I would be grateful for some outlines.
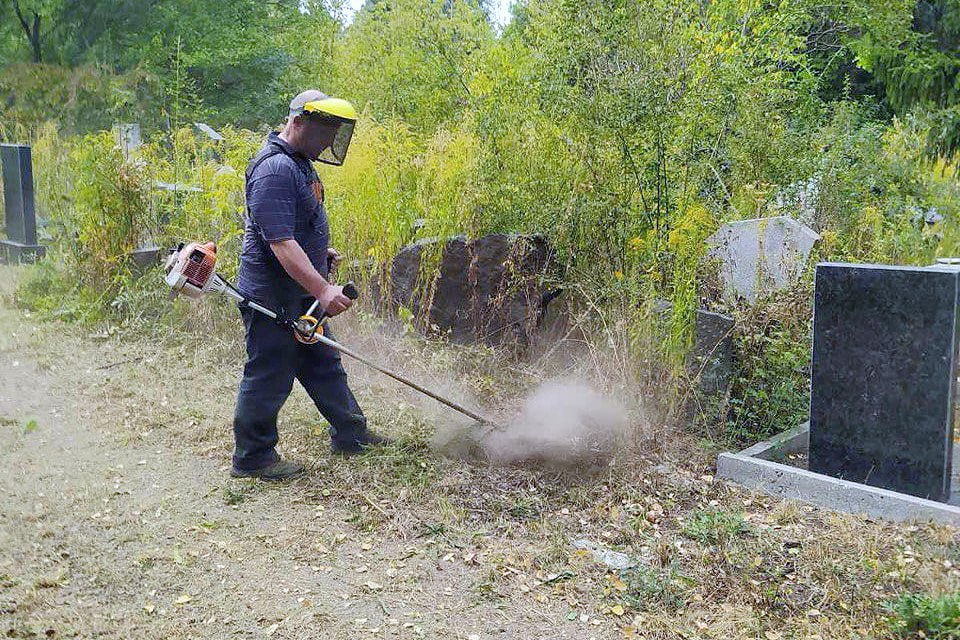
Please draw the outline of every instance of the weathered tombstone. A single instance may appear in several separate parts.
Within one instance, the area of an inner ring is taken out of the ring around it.
[[[816,267],[809,463],[811,471],[934,500],[947,501],[950,495],[955,377],[956,373],[960,272],[954,269],[839,264],[825,263]]]
[[[460,236],[443,241],[435,239],[419,241],[405,248],[395,256],[390,269],[390,297],[393,308],[401,305],[411,310],[423,329],[440,331],[460,343],[481,342],[488,344],[524,348],[543,313],[544,300],[541,281],[550,260],[549,249],[544,239],[534,236],[491,234],[472,241]],[[441,251],[438,276],[424,285],[421,281],[421,263],[425,251]]]
[[[726,394],[733,379],[735,368],[733,333],[735,322],[732,317],[698,308],[696,313],[694,346],[691,359],[691,369],[697,380],[699,391],[708,396],[722,396]]]
[[[161,190],[175,192],[190,192],[194,193],[204,191],[201,187],[196,185],[192,185],[175,183],[170,183],[158,180],[154,182],[156,188]]]
[[[130,255],[132,272],[136,274],[143,274],[151,267],[160,263],[167,250],[154,244],[147,244],[132,251]]]
[[[490,234],[473,240],[470,247],[472,258],[469,275],[473,295],[472,308],[474,332],[480,340],[489,344],[525,344],[535,329],[543,311],[541,304],[544,292],[540,281],[548,266],[551,257],[549,247],[545,239],[539,236],[514,236],[503,234]]]
[[[131,154],[139,148],[142,144],[140,123],[117,123],[114,127],[114,131],[117,147],[121,149],[125,158],[129,158]]]
[[[31,150],[29,145],[0,144],[0,157],[3,173],[6,240],[0,240],[0,248],[2,257],[6,262],[13,263],[32,261],[44,254],[44,247],[37,243],[37,236],[32,169]]]
[[[471,314],[471,288],[469,278],[469,271],[471,256],[467,241],[463,236],[449,239],[445,244],[439,268],[439,274],[428,291],[430,297],[429,322],[444,331],[448,332],[452,340],[463,343],[470,342],[474,336]]]
[[[711,247],[710,256],[720,260],[726,296],[741,297],[750,302],[755,301],[759,294],[782,289],[795,280],[802,270],[814,244],[819,237],[813,230],[786,216],[730,222],[724,225],[707,240]]]
[[[196,122],[194,125],[198,129],[211,140],[219,142],[224,140],[223,136],[211,127],[205,123]]]
[[[696,383],[696,388],[702,396],[709,397],[725,396],[733,380],[735,372],[735,357],[733,335],[735,320],[731,317],[701,308],[696,310],[694,329],[694,340],[686,367],[689,375]],[[658,315],[665,331],[673,308],[672,304],[664,299],[655,304],[654,310]]]

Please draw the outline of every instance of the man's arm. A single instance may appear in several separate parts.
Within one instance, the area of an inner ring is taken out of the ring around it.
[[[353,301],[343,294],[342,287],[329,282],[317,271],[295,238],[269,242],[271,249],[286,272],[312,295],[318,299],[320,306],[328,316],[335,316],[341,313],[351,306]]]

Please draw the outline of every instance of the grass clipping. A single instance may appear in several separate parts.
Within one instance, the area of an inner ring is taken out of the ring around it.
[[[625,408],[586,384],[563,381],[551,381],[542,384],[524,399],[516,415],[499,430],[473,423],[449,424],[439,430],[433,444],[438,453],[452,457],[483,459],[495,464],[506,465],[530,464],[557,469],[586,468],[604,465],[611,459],[628,430],[629,422]]]

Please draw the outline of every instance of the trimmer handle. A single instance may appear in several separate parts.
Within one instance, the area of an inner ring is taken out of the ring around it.
[[[359,292],[352,281],[349,281],[342,286],[342,293],[348,298],[355,301],[359,296]],[[318,325],[322,323],[327,316],[326,311],[318,317]]]
[[[356,300],[359,296],[359,292],[353,282],[350,281],[343,285],[343,294],[348,298],[352,300]]]
[[[352,280],[342,285],[342,293],[348,298],[355,301],[359,296],[359,292]],[[316,300],[305,315],[312,316],[320,301]],[[317,326],[319,326],[327,316],[325,312],[317,316]]]
[[[327,316],[326,312],[322,313],[314,319],[312,315],[320,303],[316,299],[307,312],[307,313],[300,317],[295,330],[295,336],[297,340],[306,344],[312,344],[318,341],[317,335],[322,335],[323,330],[321,325]],[[359,292],[352,281],[342,285],[342,291],[345,296],[352,300],[356,300],[359,296]]]

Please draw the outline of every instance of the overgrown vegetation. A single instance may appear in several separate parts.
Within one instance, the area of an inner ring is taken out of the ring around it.
[[[954,0],[748,2],[583,2],[528,0],[514,4],[511,22],[495,29],[483,0],[395,0],[367,3],[350,22],[335,2],[155,2],[147,12],[128,0],[20,2],[22,12],[39,20],[39,39],[14,20],[0,25],[0,51],[13,62],[0,71],[0,83],[9,97],[0,108],[0,134],[33,142],[39,208],[55,250],[19,294],[25,304],[44,313],[78,320],[156,320],[167,308],[151,274],[141,283],[128,255],[136,245],[211,238],[220,241],[224,272],[232,276],[242,227],[244,167],[268,127],[280,123],[286,99],[305,86],[316,86],[351,99],[364,110],[346,166],[323,171],[335,244],[349,256],[346,276],[364,282],[372,264],[384,266],[402,245],[418,238],[497,231],[546,233],[557,252],[566,288],[589,293],[589,301],[570,296],[576,316],[624,336],[592,334],[599,343],[626,344],[635,366],[679,368],[691,343],[694,311],[700,305],[734,314],[739,367],[730,402],[707,431],[714,439],[748,441],[794,425],[806,415],[809,355],[809,270],[791,292],[748,305],[722,300],[714,294],[704,240],[724,221],[772,215],[791,215],[820,233],[817,259],[923,264],[960,251],[960,189],[958,185],[960,5]],[[146,144],[126,159],[104,130],[117,120],[142,122]],[[671,302],[671,319],[656,340],[649,310],[663,300]],[[202,119],[219,127],[226,140],[213,143],[191,126]]]
[[[951,594],[935,597],[925,594],[906,593],[902,595],[896,600],[887,605],[891,614],[891,628],[899,637],[910,638],[918,637],[933,640],[954,640],[960,637],[960,596]]]

